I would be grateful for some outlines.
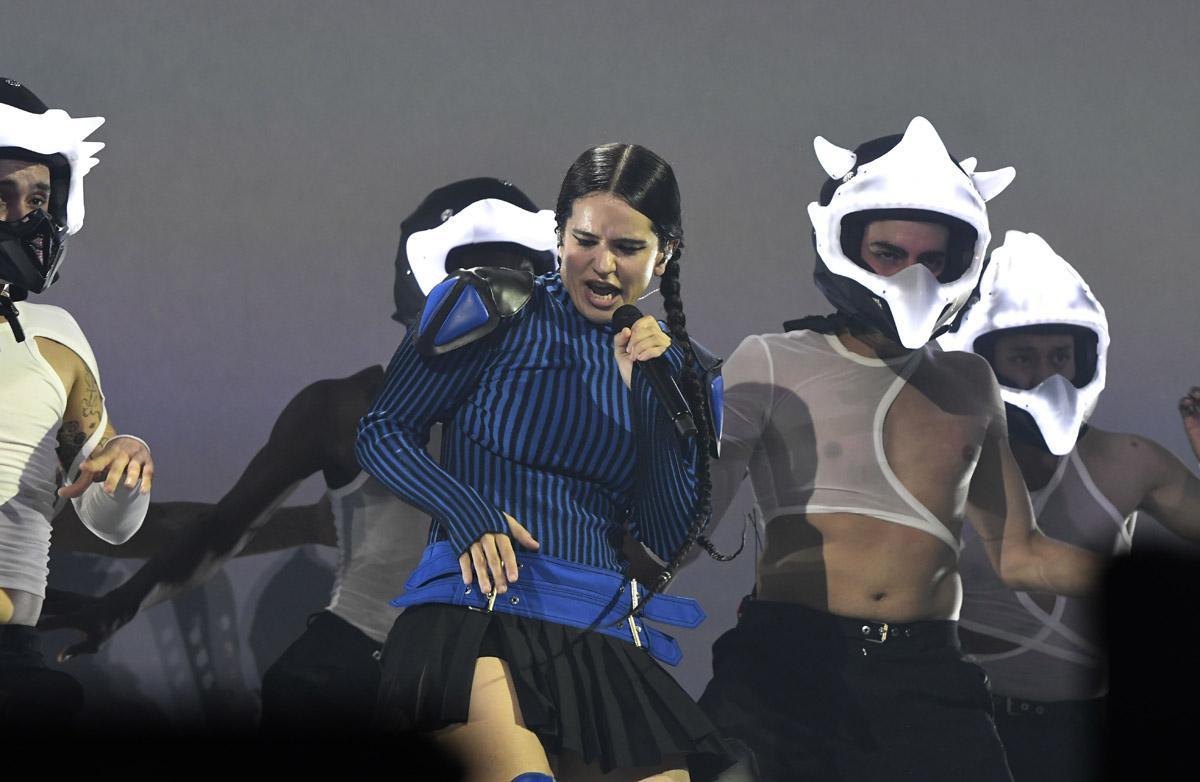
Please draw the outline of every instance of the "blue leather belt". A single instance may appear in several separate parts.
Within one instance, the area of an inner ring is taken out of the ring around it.
[[[669,665],[676,665],[683,656],[678,644],[671,636],[645,624],[644,619],[687,628],[697,627],[706,617],[696,600],[657,593],[637,617],[625,618],[631,609],[645,601],[646,587],[617,573],[539,554],[518,553],[519,577],[503,595],[481,593],[475,584],[463,585],[457,556],[448,542],[442,541],[428,545],[418,566],[405,584],[406,593],[389,602],[397,608],[430,603],[458,604],[479,611],[496,611],[548,621],[610,635],[644,648],[655,658]]]

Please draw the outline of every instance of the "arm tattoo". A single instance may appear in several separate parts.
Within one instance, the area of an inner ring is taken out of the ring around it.
[[[98,425],[101,417],[103,401],[97,382],[90,371],[85,371],[84,382],[84,389],[80,399],[81,416],[84,421],[90,423],[92,430]]]
[[[97,383],[91,372],[85,368],[78,382],[82,383],[82,389],[72,389],[72,397],[78,396],[69,402],[66,417],[58,433],[58,446],[56,450],[60,463],[68,470],[83,446],[100,424],[103,408],[103,400]]]

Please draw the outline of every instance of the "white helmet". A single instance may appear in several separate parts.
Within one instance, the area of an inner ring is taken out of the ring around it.
[[[95,156],[104,143],[85,140],[105,121],[102,117],[72,118],[64,110],[50,109],[25,86],[13,80],[0,78],[0,159],[15,159],[44,164],[48,168],[51,184],[48,208],[32,212],[17,221],[0,220],[0,292],[17,301],[29,293],[41,293],[54,282],[63,259],[68,238],[82,227],[85,217],[83,187],[84,176],[98,163]]]
[[[1109,331],[1104,309],[1080,275],[1039,236],[1033,233],[1007,231],[1004,243],[992,253],[991,261],[981,278],[980,300],[969,307],[957,331],[945,335],[938,341],[945,349],[975,352],[993,361],[994,335],[1009,329],[1040,326],[1066,326],[1076,337],[1075,353],[1076,371],[1073,382],[1056,373],[1029,391],[1010,387],[1001,380],[1001,395],[1006,404],[1028,414],[1050,453],[1064,455],[1073,449],[1081,429],[1094,410],[1105,383]]]
[[[839,310],[860,318],[912,350],[922,346],[952,323],[976,286],[990,238],[985,202],[1006,188],[1016,174],[1012,167],[975,174],[973,158],[956,165],[930,121],[916,116],[895,145],[874,159],[860,161],[857,152],[835,146],[819,136],[814,140],[815,153],[831,180],[822,192],[822,200],[808,204],[817,253],[816,284]],[[913,265],[888,278],[873,272],[863,264],[847,256],[842,236],[844,219],[851,214],[889,211],[905,215],[877,219],[923,219],[916,212],[961,223],[974,230],[974,246],[964,248],[964,263],[946,273],[941,281],[922,265]],[[863,144],[860,150],[883,140]],[[837,184],[830,194],[829,184]]]
[[[496,198],[487,198],[469,204],[434,228],[413,233],[407,238],[405,249],[414,277],[425,295],[446,278],[446,259],[452,249],[470,244],[499,242],[514,243],[536,252],[549,253],[551,265],[557,256],[558,240],[553,210],[530,211],[508,201]]]

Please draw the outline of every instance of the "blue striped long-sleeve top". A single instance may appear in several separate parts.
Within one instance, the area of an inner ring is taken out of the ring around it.
[[[508,512],[541,543],[539,553],[620,572],[625,561],[620,551],[623,521],[628,517],[633,534],[661,558],[668,558],[685,539],[695,502],[695,445],[679,436],[654,396],[648,381],[635,364],[631,390],[624,386],[613,352],[613,326],[589,322],[575,307],[558,274],[537,278],[530,302],[488,336],[441,356],[423,357],[415,350],[411,330],[392,359],[382,391],[360,424],[356,450],[360,465],[397,495],[433,516],[432,540],[448,540],[461,553],[486,532],[509,532],[501,512]],[[443,422],[440,465],[424,449],[433,423]],[[676,374],[683,365],[682,349],[674,342],[664,355]]]

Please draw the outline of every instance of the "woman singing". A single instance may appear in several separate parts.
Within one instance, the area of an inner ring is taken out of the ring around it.
[[[357,448],[361,465],[398,495],[432,514],[431,544],[398,603],[406,606],[386,640],[377,720],[383,728],[429,732],[466,761],[471,779],[501,782],[552,779],[683,780],[689,752],[725,757],[712,725],[653,657],[674,663],[679,658],[676,643],[643,620],[694,626],[703,615],[690,600],[655,593],[629,578],[621,544],[626,528],[674,571],[710,514],[708,463],[713,434],[706,358],[698,358],[685,329],[678,279],[682,240],[679,188],[669,164],[637,145],[611,144],[588,149],[568,170],[555,207],[562,272],[535,278],[523,272],[476,270],[459,271],[431,293],[425,309],[390,363],[383,390],[361,425]],[[662,357],[682,391],[699,430],[693,438],[678,434],[639,363]],[[615,310],[639,299],[658,276],[670,335],[649,315],[619,329],[612,322]],[[440,465],[422,450],[432,424],[444,422]]]

